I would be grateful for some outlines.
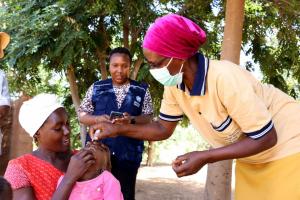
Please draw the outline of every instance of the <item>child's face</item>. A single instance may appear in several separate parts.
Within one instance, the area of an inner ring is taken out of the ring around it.
[[[95,164],[92,165],[88,170],[88,171],[101,170],[109,170],[109,172],[111,167],[110,160],[110,155],[109,148],[105,145],[101,143],[97,142],[90,142],[86,145],[86,149],[88,149],[92,152],[95,159]]]

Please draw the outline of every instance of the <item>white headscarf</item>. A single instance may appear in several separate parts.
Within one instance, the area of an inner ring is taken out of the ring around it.
[[[20,109],[19,116],[19,121],[21,125],[25,130],[25,131],[29,133],[32,138],[34,135],[52,113],[54,111],[59,108],[63,107],[60,103],[56,95],[52,94],[48,94],[42,93],[23,103]]]

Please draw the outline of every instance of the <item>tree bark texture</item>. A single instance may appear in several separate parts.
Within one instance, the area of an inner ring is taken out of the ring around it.
[[[103,80],[107,79],[108,75],[106,67],[105,57],[106,57],[105,53],[100,52],[100,51],[97,47],[96,52],[96,54],[98,58],[100,67],[101,79]]]
[[[221,59],[225,59],[233,62],[239,65],[242,36],[243,29],[244,15],[244,0],[227,0],[226,7],[225,20],[224,37],[222,47],[221,55]]]
[[[130,33],[129,29],[130,31],[129,25],[130,27],[129,21],[129,17],[127,13],[128,12],[125,12],[123,17],[123,39],[124,47],[128,49],[129,49],[129,35],[130,34],[129,31]]]
[[[149,166],[153,166],[155,153],[154,142],[155,141],[148,141],[147,156],[148,154],[146,165]]]
[[[67,78],[69,82],[70,86],[71,95],[73,103],[75,107],[76,112],[76,114],[80,105],[80,99],[78,91],[78,87],[76,81],[76,77],[74,72],[74,68],[71,64],[67,70]],[[84,125],[80,124],[80,137],[82,146],[84,146],[86,138],[86,128]]]
[[[131,73],[131,79],[136,80],[140,67],[143,62],[144,59],[142,55],[135,61],[133,69]]]
[[[225,23],[223,45],[222,43],[221,59],[225,59],[233,62],[239,64],[241,46],[242,38],[242,33],[244,17],[244,0],[227,0],[226,4]],[[231,200],[231,186],[232,164],[232,160],[227,160],[211,164],[208,164],[207,179],[206,181],[204,199],[207,200]]]
[[[207,174],[207,178],[205,186],[204,196],[204,200],[230,200],[231,198],[231,184],[232,166],[232,162],[231,160],[228,160],[224,161],[220,161],[215,163],[209,164],[208,165]]]

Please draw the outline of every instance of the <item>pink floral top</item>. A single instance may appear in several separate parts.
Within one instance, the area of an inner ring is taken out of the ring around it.
[[[123,200],[123,196],[121,190],[120,184],[118,180],[108,171],[103,171],[100,175],[93,179],[85,181],[80,182],[76,182],[69,197],[69,200]],[[58,181],[57,186],[61,181],[63,177],[63,176],[61,176]]]

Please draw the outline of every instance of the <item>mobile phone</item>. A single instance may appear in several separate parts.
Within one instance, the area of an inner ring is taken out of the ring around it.
[[[110,120],[112,120],[118,118],[123,118],[124,116],[122,112],[112,111],[111,110],[110,116]]]

